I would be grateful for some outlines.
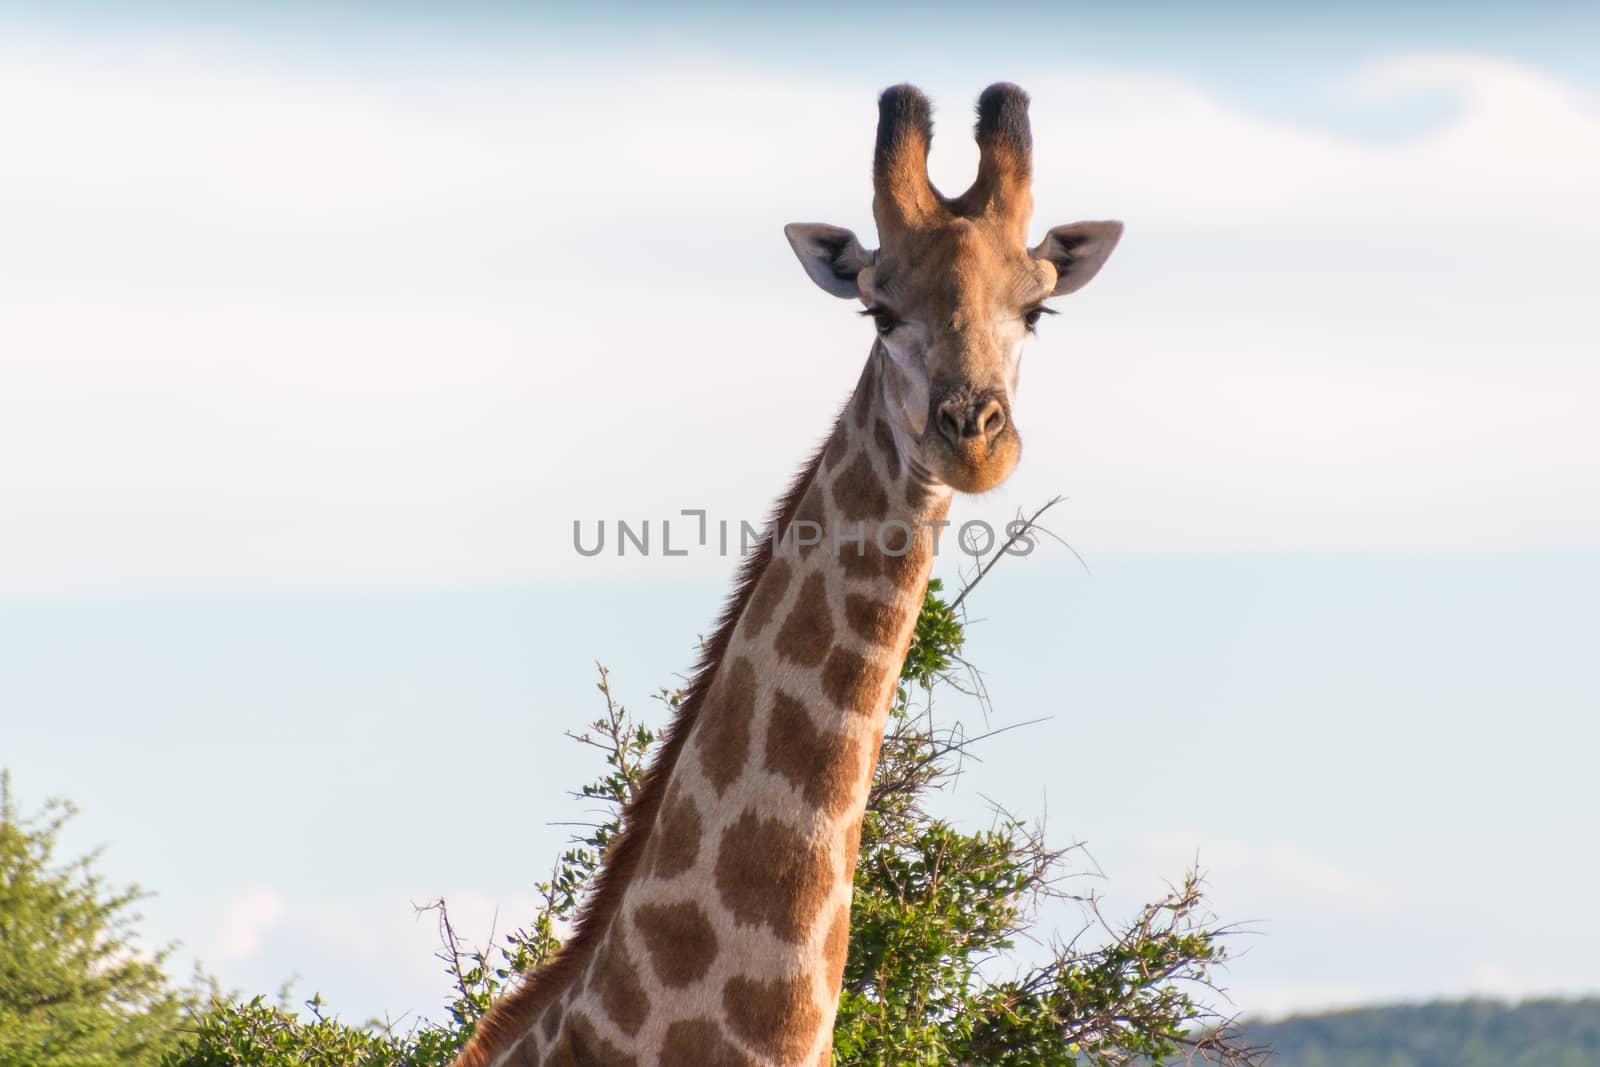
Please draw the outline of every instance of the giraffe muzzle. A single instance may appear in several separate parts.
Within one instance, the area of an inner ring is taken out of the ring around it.
[[[962,388],[948,393],[932,407],[931,421],[938,432],[924,437],[923,459],[930,471],[940,480],[959,491],[971,493],[982,492],[997,485],[1008,476],[1019,458],[1021,443],[1007,407],[1004,393],[998,390],[973,390]]]

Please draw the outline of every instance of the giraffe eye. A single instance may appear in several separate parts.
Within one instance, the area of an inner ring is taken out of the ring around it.
[[[884,307],[874,306],[866,309],[862,314],[873,318],[877,333],[881,336],[885,336],[892,332],[900,323],[894,313]]]
[[[1057,313],[1051,309],[1041,305],[1025,312],[1023,318],[1027,330],[1031,333],[1035,332],[1042,315]]]

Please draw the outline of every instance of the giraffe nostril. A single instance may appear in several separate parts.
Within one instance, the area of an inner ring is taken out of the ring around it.
[[[984,437],[987,443],[992,443],[1006,425],[1006,418],[1004,410],[998,399],[990,398],[978,411],[973,420],[973,433]]]
[[[947,401],[938,408],[936,419],[936,423],[941,434],[951,446],[958,446],[963,436],[962,417],[957,404]]]

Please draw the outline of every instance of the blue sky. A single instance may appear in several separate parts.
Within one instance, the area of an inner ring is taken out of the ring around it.
[[[1600,431],[1593,420],[1600,271],[1600,109],[1583,50],[1600,15],[1577,6],[1322,10],[1082,6],[779,11],[525,8],[0,6],[0,555],[0,756],[26,797],[65,794],[83,805],[79,843],[108,843],[107,869],[158,890],[146,927],[239,988],[319,990],[352,1015],[433,1010],[444,988],[409,904],[444,893],[479,930],[525,912],[584,772],[560,733],[593,710],[592,661],[603,660],[634,707],[686,666],[719,601],[728,559],[579,559],[569,547],[573,519],[761,515],[856,378],[867,327],[805,282],[780,235],[783,222],[827,219],[872,239],[866,172],[877,88],[912,79],[935,97],[934,178],[952,188],[970,177],[969,106],[988,81],[1013,78],[1034,93],[1037,232],[1079,218],[1123,217],[1129,234],[1101,279],[1063,305],[1027,354],[1018,414],[1028,453],[1011,483],[960,512],[997,519],[1065,493],[1053,525],[1089,563],[1056,549],[997,571],[977,598],[972,655],[989,673],[997,721],[1050,720],[994,742],[948,801],[956,815],[981,820],[987,795],[1048,817],[1063,839],[1086,839],[1114,905],[1130,907],[1199,855],[1223,918],[1257,923],[1228,982],[1245,1012],[1462,993],[1596,992],[1582,929],[1546,936],[1600,870],[1589,850],[1600,681],[1590,648],[1600,576]],[[1166,789],[1120,778],[1131,759]]]

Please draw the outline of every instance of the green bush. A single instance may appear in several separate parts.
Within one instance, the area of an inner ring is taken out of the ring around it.
[[[167,952],[140,953],[133,927],[139,916],[131,909],[145,894],[137,887],[109,887],[95,869],[96,853],[59,864],[55,856],[62,827],[76,812],[67,801],[48,800],[36,814],[24,815],[13,795],[9,773],[0,770],[0,1067],[98,1067],[102,1065],[154,1066],[179,1037],[176,1029],[190,995],[173,990],[163,968]]]

